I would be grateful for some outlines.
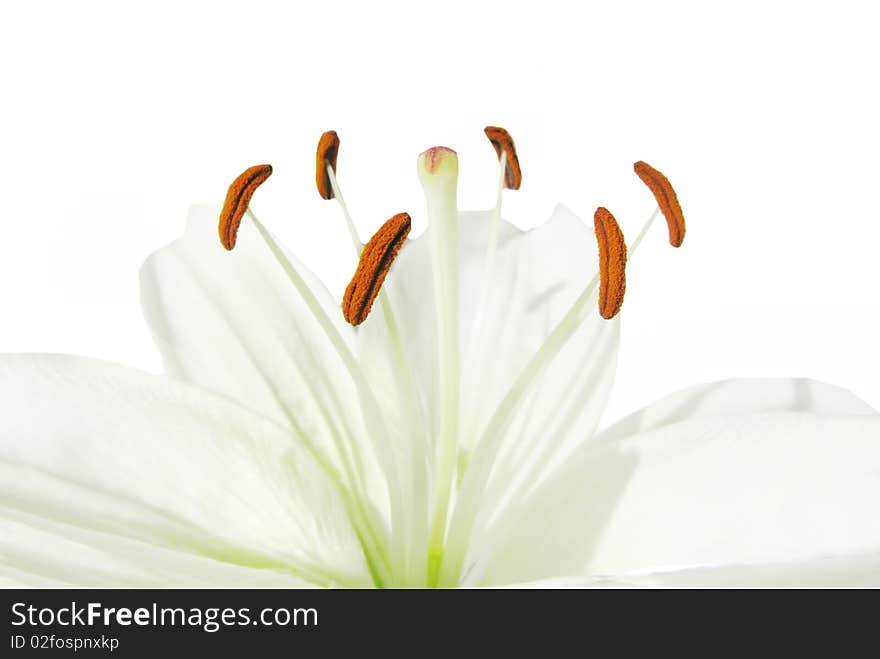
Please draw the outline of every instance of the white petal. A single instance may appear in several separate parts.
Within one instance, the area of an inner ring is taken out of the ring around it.
[[[282,569],[258,568],[237,565],[162,547],[156,544],[132,539],[116,533],[106,533],[0,507],[0,583],[8,587],[67,587],[72,586],[111,587],[123,585],[134,587],[214,587],[221,585],[228,587],[302,587],[315,586]]]
[[[345,475],[346,461],[368,481],[367,490],[380,492],[382,487],[362,417],[358,392],[336,349],[249,221],[243,221],[237,246],[229,253],[221,247],[217,234],[218,207],[205,205],[192,208],[184,236],[150,256],[141,273],[143,309],[170,374],[229,396],[283,424],[300,430]],[[351,327],[344,322],[338,304],[307,269],[287,254],[346,343],[352,341]]]
[[[577,576],[575,577],[561,577],[531,581],[501,586],[501,588],[536,589],[585,589],[635,588],[639,585],[614,577],[597,576],[589,577]]]
[[[617,574],[732,564],[798,561],[880,551],[880,517],[873,512],[880,493],[880,419],[844,397],[822,397],[835,390],[812,384],[812,389],[819,397],[812,407],[855,412],[830,416],[780,410],[745,416],[708,415],[667,425],[633,436],[590,443],[553,478],[523,501],[521,516],[516,522],[486,531],[498,534],[497,552],[473,570],[485,576],[485,583],[502,583],[577,574]],[[787,387],[770,381],[766,386],[768,398]],[[789,400],[789,408],[804,407],[797,398]],[[648,411],[645,417],[663,418]]]
[[[734,564],[661,572],[633,573],[619,576],[615,579],[639,586],[672,587],[808,587],[812,588],[831,587],[837,588],[854,587],[880,587],[880,552],[818,558],[812,560],[771,563]]]
[[[880,587],[880,552],[875,553],[819,558],[814,560],[771,563],[734,564],[659,572],[634,572],[610,576],[569,576],[514,584],[507,587],[520,588],[630,588],[647,587],[698,588],[749,587],[808,587],[812,588],[831,587]]]
[[[65,566],[79,583],[141,584],[167,581],[167,585],[217,578],[222,583],[241,583],[243,572],[214,564],[220,562],[253,570],[256,582],[264,583],[278,573],[279,582],[290,583],[290,577],[302,577],[316,583],[370,583],[362,551],[337,488],[292,433],[228,400],[175,381],[92,360],[65,356],[9,355],[0,357],[0,488],[2,539],[0,565],[38,577],[63,578]]]
[[[688,419],[761,413],[777,411],[799,411],[820,414],[876,414],[875,410],[847,390],[824,383],[805,379],[735,379],[695,386],[675,393],[620,420],[598,435],[597,439],[612,439],[636,434]]]

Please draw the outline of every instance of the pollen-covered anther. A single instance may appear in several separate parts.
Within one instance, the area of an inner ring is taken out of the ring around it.
[[[316,183],[319,193],[323,199],[328,200],[333,199],[335,196],[327,169],[329,164],[335,175],[338,152],[340,143],[338,135],[335,131],[326,131],[320,138],[316,152]]]
[[[494,148],[500,161],[502,154],[506,154],[505,175],[504,180],[506,188],[516,190],[520,188],[522,180],[522,175],[520,166],[513,139],[505,128],[493,126],[487,126],[484,131]]]
[[[251,198],[258,187],[269,178],[273,170],[271,165],[266,164],[250,167],[237,177],[229,187],[219,219],[219,234],[220,240],[225,249],[230,250],[234,248],[241,220],[248,208]]]
[[[607,320],[618,314],[622,306],[626,287],[625,270],[627,255],[627,248],[623,234],[617,222],[613,216],[607,209],[600,207],[595,211],[594,218],[595,231],[599,249],[600,283],[600,289],[598,302],[600,315]]]
[[[364,247],[355,273],[344,294],[342,309],[345,320],[353,326],[361,325],[367,317],[395,258],[406,240],[411,228],[411,217],[406,213],[400,213],[385,222]]]
[[[678,247],[682,244],[685,234],[685,220],[676,194],[668,179],[662,173],[643,161],[634,163],[634,171],[649,188],[653,194],[667,222],[668,227],[670,244],[674,247]]]

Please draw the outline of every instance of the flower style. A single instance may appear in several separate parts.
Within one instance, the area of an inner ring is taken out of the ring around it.
[[[880,585],[880,518],[873,510],[880,491],[880,415],[845,390],[807,380],[738,380],[693,387],[597,431],[615,368],[626,264],[660,213],[667,219],[670,244],[681,246],[686,226],[675,192],[663,174],[641,161],[634,168],[659,204],[630,246],[610,211],[597,209],[592,232],[562,205],[541,227],[523,233],[501,219],[502,195],[523,182],[519,160],[507,130],[488,127],[499,161],[497,203],[488,212],[458,212],[456,152],[437,146],[419,156],[418,173],[425,191],[429,228],[425,236],[409,240],[410,215],[396,214],[363,246],[335,177],[340,138],[332,131],[321,136],[315,179],[321,197],[338,201],[359,259],[341,307],[307,269],[281,245],[250,209],[251,197],[273,172],[268,164],[247,169],[231,186],[223,208],[195,206],[183,237],[151,256],[142,269],[142,305],[171,377],[155,376],[97,360],[61,355],[4,355],[0,365],[0,581],[22,585],[439,586],[556,585]]]

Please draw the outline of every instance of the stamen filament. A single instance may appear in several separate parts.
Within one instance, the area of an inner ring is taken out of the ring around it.
[[[387,480],[391,513],[392,535],[395,529],[400,529],[405,517],[400,481],[394,458],[384,440],[389,434],[378,404],[366,378],[350,349],[306,283],[273,237],[249,207],[247,213],[269,249],[333,345],[355,385],[362,403],[362,409],[368,433]],[[400,550],[399,544],[392,539],[392,557]],[[395,567],[400,564],[393,560],[390,568],[393,574]]]
[[[413,372],[394,313],[392,301],[386,285],[380,292],[379,299],[395,361],[395,367],[402,377],[399,387],[403,392],[405,403],[405,418],[411,432],[410,441],[405,443],[411,450],[409,470],[404,469],[404,473],[409,475],[410,504],[407,509],[412,513],[407,527],[410,531],[408,542],[409,549],[405,561],[406,583],[424,583],[425,578],[423,563],[409,558],[422,555],[427,527],[427,487],[426,458],[428,442],[422,409],[418,401],[417,389]]]
[[[471,530],[477,510],[476,504],[483,489],[491,466],[491,459],[514,413],[547,362],[557,355],[570,337],[578,328],[592,306],[590,302],[599,280],[597,273],[570,309],[522,371],[490,419],[474,452],[472,461],[462,482],[459,500],[463,505],[457,506],[450,526],[449,550],[442,568],[440,583],[449,586],[454,585],[460,572]]]
[[[411,441],[406,443],[411,449],[410,470],[402,469],[403,475],[409,475],[412,504],[409,508],[413,513],[406,526],[410,531],[408,542],[409,549],[404,558],[406,583],[424,583],[424,575],[418,561],[411,562],[408,557],[420,555],[420,546],[424,544],[422,540],[426,532],[427,500],[427,485],[424,473],[426,456],[427,438],[422,409],[418,401],[417,388],[411,365],[396,318],[389,288],[391,284],[387,283],[379,289],[378,300],[381,308],[397,370],[403,376],[399,385],[405,401],[405,418],[412,434]],[[332,196],[338,201],[355,253],[360,257],[364,248],[357,229],[349,212],[336,176],[335,161],[323,161]],[[319,157],[321,148],[319,143]]]
[[[289,428],[299,439],[307,452],[324,472],[346,504],[346,509],[357,533],[376,585],[380,587],[388,580],[388,560],[374,528],[377,520],[371,520],[361,502],[365,500],[357,470],[353,470],[348,459],[339,442],[335,431],[331,429],[331,435],[342,460],[348,481],[344,480],[325,452],[313,443],[308,433],[303,430],[299,423],[298,417],[290,408],[270,377],[266,376],[254,354],[243,344],[244,351],[289,423]],[[302,379],[318,404],[328,426],[332,425],[328,413],[316,395],[311,382],[304,378]],[[212,292],[196,277],[193,282],[201,289],[202,294],[210,298]],[[315,583],[322,582],[304,573],[300,575]],[[226,318],[236,332],[239,328],[233,325],[233,319]],[[363,537],[365,531],[369,536],[370,546],[365,545],[368,539]],[[328,577],[327,586],[333,585],[333,580]],[[294,360],[293,364],[303,377]],[[353,489],[355,493],[354,498],[349,488]]]
[[[439,585],[455,586],[460,574],[476,516],[481,493],[485,490],[493,458],[508,426],[524,398],[529,392],[543,370],[559,353],[586,318],[592,305],[591,301],[599,282],[598,272],[590,281],[564,317],[560,320],[542,345],[522,370],[490,419],[474,451],[473,459],[460,487],[458,502],[450,524],[447,548],[440,574]],[[645,224],[628,251],[632,256],[660,210],[656,209]]]
[[[488,277],[493,270],[494,260],[497,249],[498,238],[500,229],[502,200],[505,187],[505,180],[507,164],[507,151],[502,151],[499,162],[499,172],[496,196],[496,201],[493,212],[487,246],[485,272]],[[488,286],[484,286],[484,294],[488,293]],[[480,311],[484,308],[481,304]],[[487,279],[484,283],[488,283]]]
[[[485,353],[484,348],[487,337],[485,333],[485,317],[491,293],[491,284],[500,229],[503,192],[506,187],[507,163],[507,150],[501,150],[499,157],[499,169],[496,193],[496,200],[491,219],[486,249],[482,291],[480,297],[480,302],[477,307],[477,314],[468,341],[468,346],[465,352],[464,364],[476,364],[475,368],[479,367],[478,361],[482,359]],[[479,432],[475,426],[477,410],[473,407],[471,413],[463,429],[469,434]],[[466,400],[474,395],[474,390],[478,385],[475,379],[471,377],[469,391],[465,393]],[[458,465],[459,477],[463,474],[467,467],[467,462],[460,459]]]
[[[647,221],[643,225],[637,236],[628,248],[628,252],[631,258],[641,243],[661,211],[661,207],[657,206]]]
[[[360,476],[363,470],[353,467],[347,448],[353,450],[353,457],[359,466],[363,462],[353,442],[343,443],[339,430],[332,422],[332,418],[329,412],[321,402],[309,380],[299,373],[324,417],[329,429],[335,448],[340,456],[347,480],[343,480],[330,460],[319,447],[314,444],[298,422],[297,417],[273,389],[277,401],[282,408],[293,430],[316,461],[324,470],[332,482],[341,484],[338,490],[345,503],[363,549],[366,561],[377,586],[381,587],[390,580],[389,559],[375,529],[381,526],[381,522],[373,517],[362,503],[367,500],[365,487]],[[348,429],[349,436],[353,433]]]
[[[336,178],[334,167],[327,161],[326,166],[327,175],[334,197],[337,201],[342,212],[349,235],[356,252],[360,256],[364,246],[360,238],[356,227],[351,217]]]
[[[342,499],[362,548],[367,565],[376,586],[382,588],[390,578],[388,561],[378,537],[368,514],[363,504],[366,495],[360,492],[353,495],[344,485],[336,489]],[[285,410],[291,422],[292,429],[302,442],[309,452],[331,481],[335,483],[343,483],[339,474],[323,453],[314,446],[293,416],[289,414],[285,405]],[[346,471],[350,470],[346,461]]]
[[[545,473],[555,453],[558,442],[551,439],[543,441],[537,453],[530,453],[528,460],[528,467],[526,471],[522,472],[518,480],[522,488],[528,491],[528,485],[539,481],[541,474]],[[634,254],[656,219],[660,215],[661,210],[658,206],[644,223],[639,233],[628,249],[630,257]],[[576,422],[577,414],[570,413],[567,418],[562,420],[556,432],[556,438],[561,439],[566,431]],[[499,492],[507,484],[497,483],[484,495],[488,500],[494,500],[500,496]],[[593,363],[607,358],[600,353],[591,356]],[[519,492],[516,496],[521,498],[528,496],[527,492]],[[547,373],[545,368],[541,373]]]

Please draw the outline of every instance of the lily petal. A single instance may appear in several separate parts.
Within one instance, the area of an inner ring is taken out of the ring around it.
[[[335,347],[249,222],[242,224],[242,235],[234,251],[226,252],[217,240],[216,227],[219,208],[209,205],[192,207],[184,236],[151,256],[141,271],[142,300],[145,314],[170,375],[229,396],[307,437],[334,465],[349,485],[363,477],[362,490],[375,493],[374,502],[383,505],[383,484],[363,420],[358,392]],[[344,322],[338,307],[320,281],[289,253],[289,257],[346,343],[352,341],[352,328]]]
[[[568,575],[611,575],[690,569],[722,565],[814,561],[880,551],[880,518],[874,512],[880,492],[880,417],[836,388],[815,383],[752,381],[747,385],[732,383],[701,388],[711,398],[718,387],[741,391],[754,390],[753,405],[728,397],[733,414],[724,415],[722,400],[695,406],[696,417],[653,425],[653,429],[624,437],[609,434],[607,441],[589,442],[558,474],[533,490],[517,522],[491,529],[500,535],[495,555],[479,573],[491,584]],[[640,414],[642,419],[667,419],[677,400],[699,400],[698,389],[664,400]],[[785,395],[807,385],[811,398]],[[751,406],[759,412],[743,415]]]
[[[618,579],[626,583],[639,586],[696,588],[703,587],[807,587],[813,588],[830,587],[880,587],[880,551],[860,554],[823,557],[811,560],[723,565],[662,572],[634,573],[619,576]]]
[[[252,413],[232,401],[165,378],[90,359],[55,355],[7,355],[0,357],[0,394],[5,410],[0,422],[0,565],[36,578],[71,579],[83,584],[176,585],[202,580],[241,585],[251,573],[255,583],[303,581],[319,584],[367,585],[371,582],[361,546],[336,482],[293,434],[272,421]]]
[[[829,414],[878,414],[873,408],[850,392],[842,388],[807,379],[734,379],[692,387],[675,393],[618,421],[597,436],[596,440],[610,440],[643,432],[689,419],[783,411],[789,412],[800,411],[822,415]]]
[[[561,577],[517,583],[504,586],[499,588],[526,589],[602,589],[635,588],[639,585],[615,577],[595,576],[589,577],[577,576],[575,577]]]
[[[2,508],[0,515],[0,585],[7,587],[117,587],[123,585],[134,587],[166,587],[170,585],[181,587],[309,587],[314,585],[282,569],[257,568],[237,565],[167,548],[115,534],[96,531],[73,524],[58,522],[46,517]]]
[[[582,576],[561,577],[515,584],[517,588],[640,588],[648,587],[677,588],[718,588],[731,587],[736,588],[835,587],[880,587],[880,552],[874,553],[821,558],[807,561],[789,561],[777,563],[734,564],[659,572],[633,572],[609,577],[598,575],[586,577]]]

